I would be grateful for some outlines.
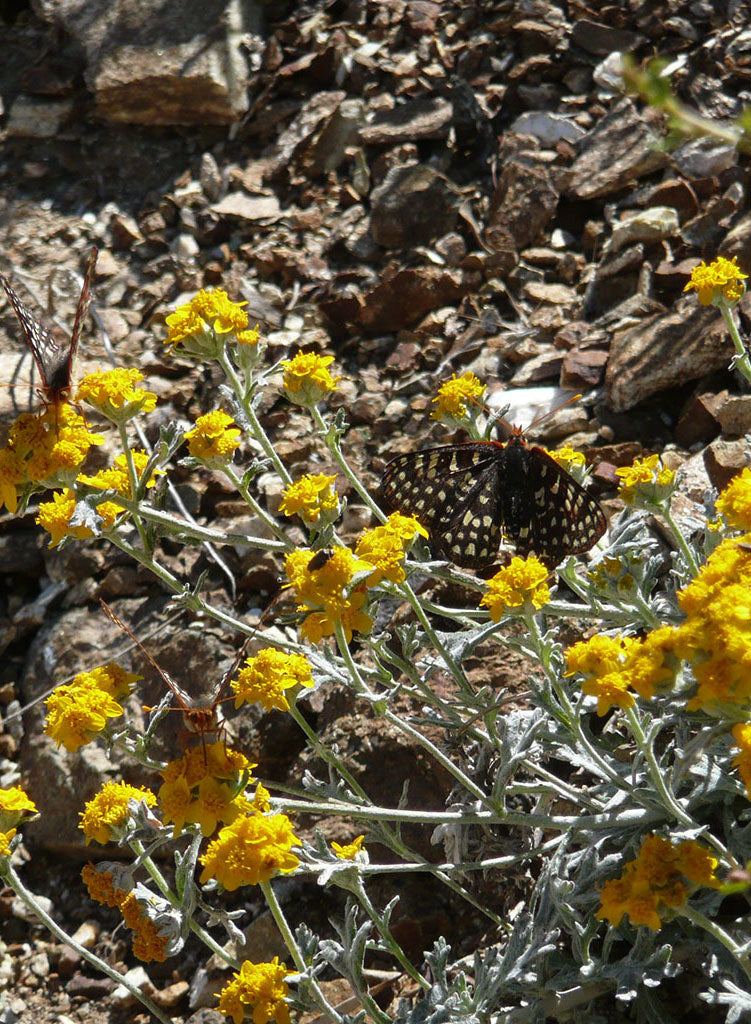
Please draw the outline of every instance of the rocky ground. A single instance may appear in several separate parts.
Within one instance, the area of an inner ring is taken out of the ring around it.
[[[100,250],[92,308],[75,374],[114,362],[141,367],[161,402],[149,425],[152,442],[162,422],[188,423],[217,404],[216,374],[163,351],[164,317],[201,287],[220,286],[247,305],[277,359],[303,347],[331,354],[344,380],[330,404],[348,417],[347,456],[372,488],[389,456],[453,439],[428,416],[438,382],[471,369],[520,416],[523,405],[545,408],[564,389],[584,393],[581,401],[550,416],[537,431],[550,446],[565,441],[585,450],[602,503],[613,512],[615,468],[656,450],[681,471],[687,506],[745,466],[751,399],[728,366],[733,350],[719,316],[681,293],[692,265],[720,253],[751,269],[747,161],[731,143],[705,138],[666,141],[666,117],[620,89],[620,54],[667,59],[679,98],[708,118],[736,118],[749,100],[751,29],[742,5],[702,2],[584,3],[394,0],[232,6],[222,3],[40,3],[1,7],[0,268],[47,318],[69,328],[87,253],[94,243]],[[51,552],[30,514],[0,517],[0,701],[7,715],[0,741],[2,785],[16,767],[43,814],[27,831],[25,877],[70,932],[81,928],[99,952],[123,968],[133,963],[117,917],[83,898],[79,869],[86,856],[76,826],[81,793],[99,788],[106,765],[100,752],[63,757],[41,737],[43,710],[15,713],[53,685],[123,648],[122,636],[92,611],[103,596],[194,693],[230,660],[238,638],[166,613],[167,598],[147,575],[98,541]],[[104,980],[28,922],[7,893],[0,900],[4,1020],[111,1022],[144,1019]],[[342,692],[317,694],[306,711],[322,737],[337,742],[376,800],[393,803],[403,777],[412,777],[411,805],[429,806],[449,783],[374,722]],[[188,581],[208,569],[207,586],[215,602],[252,616],[267,606],[278,588],[278,564],[223,550],[237,593],[202,548],[164,551],[172,570]],[[314,760],[281,715],[235,722],[235,736],[271,780],[297,779]],[[333,468],[304,415],[273,394],[263,407],[264,423],[294,475]],[[415,956],[443,932],[460,948],[470,932],[456,933],[454,910],[417,885],[401,895],[400,938]],[[0,308],[2,428],[36,400],[16,321],[7,303]],[[187,474],[176,483],[188,513],[236,532],[249,525],[245,508],[217,476]],[[207,987],[198,949],[152,972],[159,1000],[180,1020],[210,1020],[206,1009],[190,1017],[187,986]],[[523,698],[525,666],[495,651],[470,666],[477,679]],[[297,884],[284,893],[296,919],[326,919],[319,889]],[[260,492],[272,512],[279,506],[279,482],[269,475],[259,479]],[[519,897],[512,879],[484,896],[502,908]],[[353,536],[368,520],[354,500],[342,528]],[[430,856],[429,835],[410,837]],[[254,922],[262,949],[266,918]]]

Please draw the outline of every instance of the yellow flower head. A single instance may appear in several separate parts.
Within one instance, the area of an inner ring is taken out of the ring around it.
[[[669,911],[684,905],[689,894],[688,882],[695,886],[720,887],[714,873],[718,860],[694,841],[685,841],[675,846],[668,840],[656,835],[649,835],[644,841],[636,859],[626,863],[622,876],[606,883],[600,891],[601,907],[596,916],[599,920],[606,919],[615,927],[626,912],[633,926],[644,925],[655,931],[661,927],[660,908]]]
[[[36,522],[51,535],[49,547],[56,547],[68,534],[80,540],[94,536],[91,529],[83,524],[71,526],[71,521],[77,503],[73,491],[54,492],[52,501],[40,503]],[[122,510],[112,502],[102,502],[97,507],[97,512],[101,519],[101,528],[109,528]]]
[[[310,562],[315,560],[316,553],[308,549],[297,549],[285,556],[285,570],[298,602],[298,609],[303,610],[337,605],[343,601],[346,588],[351,584],[356,574],[368,570],[372,571],[374,567],[371,563],[357,557],[348,547],[336,547],[330,557],[318,568],[310,569]]]
[[[126,453],[124,453],[116,456],[113,466],[104,469],[91,476],[79,474],[78,483],[101,490],[113,490],[130,499],[134,498]],[[150,457],[144,450],[132,450],[131,455],[139,489],[145,488],[152,488],[156,485],[157,477],[165,475],[165,470],[153,468],[148,479],[144,481],[144,474]],[[100,513],[103,506],[98,506]]]
[[[735,257],[730,260],[723,257],[719,257],[707,266],[703,261],[692,271],[690,279],[684,288],[684,291],[696,290],[700,305],[735,304],[745,295],[744,279],[748,277],[738,268]]]
[[[480,602],[480,606],[488,607],[491,619],[497,623],[507,611],[518,611],[526,613],[542,608],[550,599],[550,591],[547,585],[549,571],[534,555],[525,559],[515,556],[509,565],[500,569],[488,582],[487,589]]]
[[[97,409],[106,417],[116,423],[124,423],[141,413],[149,413],[156,407],[157,395],[135,385],[144,379],[144,375],[137,369],[116,368],[111,370],[96,372],[87,375],[80,383],[76,397],[76,401],[85,401]]]
[[[113,782],[105,784],[98,794],[89,801],[80,816],[80,827],[86,836],[87,845],[92,839],[102,844],[112,840],[117,841],[121,836],[123,827],[127,822],[130,812],[128,804],[131,799],[145,802],[148,807],[153,807],[156,803],[156,796],[148,789]]]
[[[148,912],[152,908],[148,906],[142,909],[138,897],[131,891],[120,904],[120,908],[125,924],[134,932],[132,948],[134,956],[144,962],[162,962],[167,959],[168,935],[162,934]]]
[[[69,752],[74,752],[87,743],[105,728],[108,719],[123,715],[123,707],[88,673],[80,673],[71,684],[57,687],[47,700],[47,717],[44,731],[60,745],[64,745]]]
[[[37,808],[33,801],[29,798],[22,788],[17,786],[6,788],[0,788],[0,830],[5,832],[37,814]]]
[[[468,408],[472,419],[479,410],[485,394],[486,386],[471,372],[466,372],[458,379],[454,373],[449,380],[443,382],[439,388],[437,396],[431,401],[437,406],[431,413],[431,418],[435,420],[447,419],[452,420],[461,420],[468,416]]]
[[[94,669],[88,672],[79,674],[76,679],[89,677],[101,689],[118,701],[129,694],[134,683],[143,679],[141,675],[129,672],[115,662],[110,662],[105,665]]]
[[[293,833],[290,821],[284,813],[266,816],[255,813],[248,816],[240,817],[220,831],[216,839],[211,842],[200,860],[204,868],[200,878],[201,885],[213,878],[227,890],[233,891],[242,885],[255,885],[262,881],[268,881],[277,873],[294,871],[300,860],[291,851],[292,846],[300,846],[300,839]]]
[[[729,527],[746,531],[751,530],[751,468],[745,467],[741,473],[735,476],[723,490],[715,502],[716,509],[724,518]]]
[[[323,637],[332,635],[337,624],[341,624],[349,643],[354,631],[366,633],[372,628],[372,620],[363,609],[367,596],[364,584],[351,587],[356,574],[366,571],[372,572],[374,567],[371,563],[357,558],[349,548],[337,547],[321,567],[310,570],[310,564],[316,553],[306,549],[297,549],[285,557],[285,569],[298,603],[298,610],[312,612],[304,621],[301,628],[304,637],[317,644]]]
[[[265,710],[277,709],[286,712],[291,708],[283,691],[296,687],[311,688],[313,684],[310,664],[302,654],[287,654],[273,648],[261,649],[255,656],[247,658],[236,679],[230,681],[230,688],[235,694],[235,709],[239,708],[243,703],[260,703]]]
[[[333,485],[336,479],[336,475],[318,474],[307,474],[285,488],[279,510],[287,517],[297,514],[308,524],[318,524],[320,520],[331,521],[338,515],[339,499]]]
[[[659,455],[654,455],[635,461],[632,466],[617,468],[616,475],[623,479],[618,492],[624,503],[645,506],[658,505],[671,495],[674,487],[675,473],[666,467],[662,466]]]
[[[368,577],[367,584],[370,587],[376,586],[384,578],[393,583],[402,583],[405,579],[403,560],[407,550],[418,533],[427,538],[427,532],[414,517],[394,513],[387,519],[386,523],[365,532],[356,544],[355,553],[357,557],[375,566],[375,571]]]
[[[242,1024],[246,1017],[246,1010],[252,1010],[252,1017],[254,1024],[265,1024],[273,1019],[278,1024],[290,1024],[290,1015],[288,1007],[284,1001],[289,991],[285,978],[288,972],[275,955],[272,962],[255,964],[248,961],[243,962],[240,971],[235,974],[219,995],[219,1011],[233,1020],[234,1024]]]
[[[328,367],[334,361],[332,356],[321,356],[316,353],[305,353],[300,351],[290,360],[282,360],[282,366],[284,370],[283,387],[290,401],[303,406],[314,406],[328,393],[336,389],[336,384],[342,377],[332,378]]]
[[[624,709],[633,706],[634,699],[628,688],[630,684],[629,661],[632,654],[639,649],[639,642],[635,638],[619,636],[609,637],[595,635],[589,640],[576,643],[566,651],[566,676],[579,672],[587,677],[582,684],[582,690],[585,694],[598,697],[597,714],[603,717],[613,705]]]
[[[13,839],[17,833],[17,829],[11,829],[4,832],[0,832],[0,858],[10,856],[11,852],[11,844]]]
[[[166,344],[174,346],[181,342],[188,351],[194,351],[194,345],[208,341],[212,336],[248,331],[248,315],[242,307],[248,303],[233,303],[223,289],[213,290],[202,290],[187,304],[180,307],[166,318],[168,329]]]
[[[239,814],[247,811],[250,805],[243,795],[244,785],[250,781],[252,768],[256,767],[239,752],[226,747],[223,741],[187,749],[181,759],[171,761],[161,773],[164,781],[158,792],[160,808],[163,820],[174,825],[173,838],[178,837],[187,823],[199,823],[204,837],[213,834],[219,822],[230,824]]]
[[[214,460],[218,462],[225,462],[231,458],[232,454],[240,443],[241,431],[237,428],[229,428],[235,422],[230,415],[219,409],[197,418],[195,427],[186,433],[185,437],[189,442],[190,456],[207,462]]]
[[[0,509],[4,505],[13,516],[16,512],[18,507],[18,486],[24,482],[25,476],[23,465],[23,460],[19,454],[10,448],[0,449]]]
[[[107,861],[102,861],[95,865],[90,863],[83,867],[81,874],[82,878],[92,899],[104,905],[111,907],[119,907],[133,888],[133,877],[131,871],[123,865]]]
[[[76,468],[81,465],[92,446],[104,443],[104,437],[89,432],[84,419],[68,404],[48,408],[39,414],[22,414],[10,428],[8,445],[1,454],[0,477],[4,477],[3,499],[6,504],[15,500],[10,493],[10,486],[26,481],[44,483],[50,486],[72,480]]]
[[[335,841],[331,842],[332,849],[338,858],[352,861],[361,850],[363,845],[364,835],[360,835],[348,844],[341,845]]]

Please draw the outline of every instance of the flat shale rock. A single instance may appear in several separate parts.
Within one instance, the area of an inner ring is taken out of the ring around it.
[[[669,157],[660,147],[660,137],[638,111],[630,99],[622,99],[595,125],[579,143],[578,156],[570,168],[566,192],[569,196],[579,199],[591,199],[612,194],[633,185],[635,181],[668,165]]]
[[[605,393],[608,404],[616,411],[626,411],[657,392],[682,385],[728,365],[734,351],[721,315],[710,307],[701,307],[683,302],[676,309],[650,317],[637,325],[614,333],[605,379]]]

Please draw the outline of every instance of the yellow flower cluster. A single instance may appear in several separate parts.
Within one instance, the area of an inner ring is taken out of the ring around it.
[[[745,531],[751,531],[751,468],[747,467],[727,484],[715,503],[716,511],[722,515],[728,527]]]
[[[292,830],[292,824],[286,815],[254,813],[239,817],[220,831],[216,839],[211,842],[200,859],[204,869],[200,877],[201,885],[213,878],[228,891],[233,891],[241,886],[267,882],[278,872],[288,873],[295,870],[299,862],[298,857],[291,852],[292,847],[300,845],[300,840]]]
[[[372,620],[363,609],[367,599],[366,586],[364,582],[351,586],[354,577],[357,573],[374,570],[372,564],[356,557],[348,547],[338,547],[320,568],[311,571],[309,567],[315,553],[308,549],[297,549],[285,556],[285,570],[296,597],[298,610],[308,612],[301,626],[302,635],[313,643],[318,643],[322,638],[333,634],[337,624],[341,623],[348,643],[355,631],[366,633],[372,628]]]
[[[40,503],[36,522],[51,534],[50,547],[55,547],[68,535],[83,539],[93,536],[92,530],[84,524],[70,526],[76,505],[76,497],[72,489],[54,493],[52,501]],[[116,456],[114,466],[104,469],[93,475],[79,474],[77,480],[79,484],[101,490],[115,491],[132,500],[133,494],[126,454]],[[136,450],[131,453],[139,487],[153,488],[156,483],[156,477],[165,474],[164,470],[154,469],[146,481],[143,476],[149,457],[145,452]],[[115,501],[103,501],[96,505],[102,528],[107,529],[111,527],[124,509]]]
[[[285,557],[285,569],[298,603],[298,610],[308,613],[301,624],[301,634],[313,644],[333,634],[338,624],[342,626],[347,642],[351,641],[353,632],[368,633],[372,627],[372,620],[365,610],[368,587],[374,587],[384,579],[399,583],[405,579],[403,559],[407,549],[417,535],[427,536],[425,529],[412,517],[395,513],[382,525],[364,533],[357,543],[355,552],[345,547],[334,548],[328,558],[320,564],[315,552],[308,549],[297,549]],[[355,577],[368,572],[368,576],[355,582]]]
[[[645,504],[651,506],[657,505],[671,495],[674,487],[675,473],[661,464],[660,456],[656,454],[636,461],[629,467],[617,468],[616,475],[622,479],[618,494],[626,504]]]
[[[124,423],[141,413],[149,413],[156,407],[157,395],[135,385],[144,379],[144,375],[137,369],[115,368],[110,370],[91,373],[82,380],[77,390],[76,401],[86,401],[114,423]]]
[[[8,830],[12,828],[15,835],[15,826],[32,817],[37,813],[37,807],[21,787],[0,788],[0,832],[5,833],[8,843],[13,836],[8,834]]]
[[[627,863],[620,878],[608,881],[600,891],[601,906],[596,915],[599,920],[606,919],[615,928],[623,917],[627,913],[633,926],[645,925],[656,932],[662,923],[661,917],[684,905],[691,891],[699,885],[718,889],[720,884],[713,874],[719,861],[694,841],[684,841],[675,846],[668,840],[656,835],[650,835],[645,840],[636,859]]]
[[[324,474],[307,474],[285,487],[279,509],[287,517],[297,514],[308,524],[317,524],[322,518],[326,520],[338,514],[339,504],[338,496],[333,486],[337,476]]]
[[[254,1024],[265,1024],[273,1018],[279,1024],[290,1024],[290,1015],[288,1007],[284,1001],[289,991],[285,978],[288,972],[275,955],[271,962],[255,964],[249,961],[243,962],[240,969],[219,995],[219,1011],[233,1020],[234,1024],[242,1024],[246,1017],[246,1010],[252,1010],[252,1017]]]
[[[403,565],[405,554],[416,536],[428,537],[427,530],[413,517],[393,512],[384,524],[367,531],[358,540],[355,549],[355,556],[376,567],[367,580],[367,587],[374,587],[384,579],[396,584],[404,582],[406,578]]]
[[[287,712],[290,708],[284,691],[297,687],[309,688],[313,686],[313,681],[310,664],[302,654],[287,654],[273,648],[261,649],[255,656],[247,658],[236,679],[230,681],[230,688],[235,694],[235,709],[239,708],[242,703],[260,703],[266,711],[276,709]]]
[[[332,356],[321,356],[315,353],[305,353],[299,350],[291,360],[282,360],[283,373],[283,386],[288,398],[296,404],[310,407],[318,403],[325,395],[334,390],[341,377],[332,377],[328,367],[334,361]]]
[[[687,619],[677,629],[680,655],[691,662],[698,686],[696,694],[687,706],[689,710],[696,710],[705,706],[729,704],[748,708],[751,701],[751,551],[740,545],[751,540],[747,537],[739,542],[732,538],[725,539],[710,556],[695,579],[678,594],[678,602]]]
[[[71,753],[87,743],[105,728],[108,719],[118,717],[123,714],[123,708],[118,701],[128,694],[133,683],[141,679],[140,675],[129,673],[114,662],[105,666],[76,675],[72,683],[57,687],[47,700],[47,716],[44,732]]]
[[[149,916],[141,910],[138,900],[132,891],[132,880],[126,879],[123,871],[118,872],[117,879],[112,865],[106,862],[98,865],[88,864],[82,870],[82,878],[92,898],[103,905],[120,908],[124,922],[133,932],[133,954],[143,962],[162,962],[167,959],[168,936],[161,934]]]
[[[10,426],[8,446],[0,450],[0,506],[4,503],[11,513],[15,513],[18,506],[18,487],[28,483],[43,483],[54,486],[59,477],[67,479],[75,475],[75,471],[83,462],[91,446],[104,444],[104,436],[89,432],[84,419],[68,404],[48,408],[40,414],[23,414]]]
[[[597,697],[597,714],[602,717],[613,707],[628,708],[634,705],[633,693],[629,692],[629,687],[645,699],[651,699],[657,688],[673,683],[674,673],[670,656],[676,641],[674,630],[669,626],[650,632],[644,640],[620,635],[613,637],[595,635],[590,639],[575,644],[566,651],[566,675],[581,674],[586,676],[581,688],[585,694]]]
[[[486,387],[472,372],[466,372],[458,379],[454,373],[449,380],[443,382],[439,388],[437,396],[431,400],[437,406],[431,413],[431,419],[438,420],[446,419],[455,420],[460,420],[466,417],[468,412],[468,406],[473,407],[474,412],[478,411],[485,395]]]
[[[488,607],[491,620],[498,622],[506,611],[532,612],[541,609],[550,599],[550,592],[547,582],[549,571],[534,555],[524,559],[515,555],[508,566],[503,567],[488,581],[487,590],[480,601],[480,606]]]
[[[216,356],[220,350],[218,343],[222,335],[233,333],[241,344],[255,345],[258,341],[258,331],[248,329],[249,322],[247,314],[243,308],[247,303],[233,303],[223,289],[200,291],[189,303],[179,307],[166,318],[168,332],[165,343],[174,347],[180,342],[185,350],[193,354]]]
[[[243,780],[249,783],[251,770],[256,766],[248,761],[241,753],[227,748],[223,742],[219,741],[212,744],[188,749],[182,758],[170,762],[161,774],[164,781],[158,793],[163,820],[174,824],[174,839],[182,832],[186,824],[199,824],[205,838],[214,833],[220,821],[227,825],[249,809],[250,804],[238,791]]]
[[[132,786],[125,783],[112,782],[104,785],[98,794],[88,801],[81,815],[80,828],[85,833],[87,846],[92,839],[101,844],[111,841],[118,841],[128,820],[130,812],[129,800],[142,801],[149,807],[156,805],[156,796],[148,789]]]
[[[745,286],[743,282],[748,276],[740,270],[734,257],[730,260],[723,257],[719,257],[708,265],[703,261],[693,270],[689,281],[684,288],[684,292],[693,290],[697,292],[698,301],[702,305],[717,305],[722,302],[737,303],[745,293]]]
[[[348,844],[342,845],[335,841],[331,841],[331,847],[335,854],[339,859],[350,860],[354,860],[357,854],[361,852],[364,839],[364,835],[360,835]]]
[[[205,461],[227,462],[240,443],[241,432],[237,427],[229,428],[235,422],[230,415],[221,410],[216,410],[197,418],[195,427],[186,433],[185,437],[189,442],[189,452],[192,457]]]

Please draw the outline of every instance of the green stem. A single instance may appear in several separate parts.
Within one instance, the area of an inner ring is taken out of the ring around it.
[[[223,346],[218,359],[247,418],[250,425],[252,436],[256,439],[271,462],[286,486],[292,483],[292,479],[280,457],[275,450],[253,409],[250,394],[239,377]]]
[[[185,537],[201,542],[207,541],[213,543],[246,547],[251,546],[267,551],[285,551],[289,549],[289,541],[282,542],[253,536],[228,533],[195,524],[158,509],[143,505],[119,495],[108,499],[120,505],[124,510],[141,516],[143,520],[149,521],[165,528],[166,533],[178,533]]]
[[[379,916],[358,876],[357,896],[366,913],[376,928],[385,946],[400,964],[406,973],[425,991],[430,991],[430,984],[415,968],[391,933],[385,921]]]
[[[746,977],[751,981],[751,961],[748,955],[743,953],[742,949],[734,939],[714,922],[710,920],[699,911],[691,907],[687,904],[680,908],[678,915],[684,917],[705,931],[726,948],[733,956]]]
[[[275,922],[294,961],[298,972],[306,976],[305,980],[315,995],[316,1000],[330,1020],[339,1024],[344,1024],[343,1019],[329,1003],[317,982],[312,976],[306,974],[308,966],[305,961],[282,909],[277,899],[270,882],[262,880],[259,884]]]
[[[736,354],[733,365],[744,376],[747,381],[751,382],[751,361],[747,350],[740,336],[732,308],[722,301],[718,306],[726,324],[735,348]]]
[[[224,468],[225,474],[252,510],[255,515],[259,517],[268,528],[284,546],[285,550],[289,551],[294,549],[294,544],[286,535],[283,529],[276,521],[256,500],[245,486],[242,480],[235,472],[233,466],[227,464]]]
[[[11,887],[19,898],[58,940],[71,948],[84,960],[89,963],[119,985],[123,986],[153,1014],[156,1019],[164,1024],[171,1024],[171,1019],[159,1009],[159,1007],[125,976],[116,971],[105,961],[78,943],[61,928],[57,924],[46,912],[35,896],[27,890],[11,865],[9,858],[4,858],[5,863],[0,870],[0,874]]]
[[[670,527],[676,542],[693,577],[697,575],[699,571],[699,566],[694,555],[673,516],[669,507],[661,509],[661,513]]]
[[[474,691],[461,668],[455,661],[437,635],[426,616],[420,602],[407,580],[396,586],[410,604],[432,646],[441,656],[457,684],[464,692],[474,696]]]
[[[130,445],[125,422],[118,420],[117,426],[127,465],[130,484],[130,492],[136,504],[136,510],[132,512],[133,521],[138,531],[142,546],[146,551],[150,547],[137,506],[137,502],[139,490],[139,480],[132,451]]]
[[[387,517],[378,506],[352,469],[350,467],[343,454],[338,440],[327,440],[330,430],[316,405],[309,410],[318,428],[321,436],[342,472],[353,488],[373,514],[381,523],[385,522]]]

